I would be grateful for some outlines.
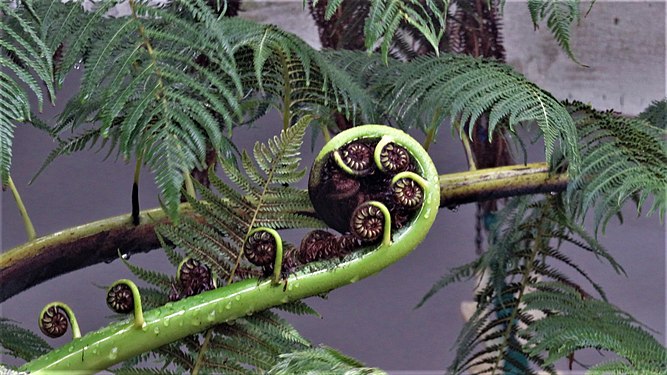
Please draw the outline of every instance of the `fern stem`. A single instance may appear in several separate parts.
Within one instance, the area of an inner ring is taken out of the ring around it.
[[[200,349],[194,366],[192,370],[191,375],[197,375],[199,372],[204,360],[205,354],[207,350],[212,337],[213,329],[208,329],[206,332],[205,337]]]
[[[462,139],[462,143],[465,151],[469,166],[469,171],[473,171],[477,170],[477,168],[475,160],[469,140],[467,135],[466,135],[461,138]]]
[[[16,202],[18,209],[23,221],[28,241],[33,241],[36,237],[36,232],[33,225],[26,208],[15,185],[11,176],[8,176],[8,186]]]
[[[548,163],[531,163],[532,164],[506,166],[441,175],[439,179],[440,183],[441,207],[453,207],[461,204],[508,197],[512,196],[541,193],[560,192],[566,189],[569,179],[567,174],[555,174],[549,171]]]
[[[193,197],[196,197],[196,193],[192,179],[190,173],[186,172],[183,173],[184,177],[184,181],[185,185],[186,193]]]
[[[431,127],[427,133],[423,144],[423,148],[427,151],[429,151],[430,146],[433,142],[435,138],[436,132],[437,132],[436,127]]]
[[[132,214],[131,212],[132,220],[133,225],[139,225],[140,221],[140,209],[138,187],[140,175],[142,160],[143,160],[142,155],[138,155],[136,161],[133,179],[132,196]]]
[[[161,246],[154,232],[155,225],[166,223],[170,221],[160,207],[143,211],[139,215],[141,224],[136,226],[132,224],[131,215],[127,214],[109,218],[67,229],[44,237],[38,238],[0,254],[0,302],[17,294],[26,289],[56,276],[105,261],[116,259],[118,246],[127,254],[146,252]],[[566,174],[550,174],[547,163],[535,163],[524,165],[508,166],[449,174],[439,176],[441,207],[451,208],[461,204],[520,195],[564,191],[569,181]],[[187,215],[197,219],[187,203],[179,207],[180,215]],[[315,217],[314,211],[305,211],[300,214]],[[77,259],[77,262],[69,262],[68,259]]]
[[[290,109],[291,103],[291,87],[290,85],[291,81],[289,75],[289,67],[285,56],[281,49],[278,53],[282,67],[283,91],[283,130],[287,130],[289,128],[291,117],[291,113]]]

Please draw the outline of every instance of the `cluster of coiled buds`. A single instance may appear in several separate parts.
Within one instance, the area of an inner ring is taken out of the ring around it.
[[[386,228],[393,231],[403,228],[414,216],[424,203],[426,181],[418,174],[419,167],[407,148],[390,136],[355,139],[339,147],[322,160],[316,162],[309,181],[309,193],[316,212],[330,227],[341,233],[354,236],[360,245],[371,244],[390,239],[391,233],[385,234]],[[326,240],[322,239],[317,246],[319,253],[334,253],[331,239]]]
[[[169,295],[169,301],[176,301],[188,297],[199,294],[205,291],[215,289],[216,285],[215,277],[209,267],[196,259],[187,256],[179,265],[177,272],[176,283],[172,285],[172,289]]]
[[[307,234],[302,241],[300,247],[295,256],[296,261],[301,264],[305,264],[321,260],[337,258],[348,254],[355,249],[359,247],[359,243],[358,239],[351,235],[347,234],[338,236],[330,232],[322,230],[314,230]]]

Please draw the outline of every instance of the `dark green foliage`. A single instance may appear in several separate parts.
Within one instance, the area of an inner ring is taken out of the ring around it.
[[[31,331],[21,327],[13,322],[12,320],[0,317],[0,354],[7,355],[29,361],[42,355],[52,350],[52,347],[39,336]]]
[[[328,375],[342,374],[349,375],[377,375],[386,374],[385,372],[375,368],[370,368],[365,366],[357,360],[344,355],[332,348],[324,346],[289,353],[281,354],[279,362],[267,373],[271,375],[315,374]]]
[[[488,251],[472,262],[457,268],[438,282],[421,301],[420,306],[449,283],[484,275],[479,291],[476,296],[477,306],[476,312],[465,325],[457,340],[456,357],[449,370],[454,374],[467,371],[497,373],[503,372],[532,373],[541,370],[553,373],[555,361],[583,348],[604,348],[630,359],[632,363],[643,361],[643,369],[656,369],[655,355],[665,352],[659,344],[647,344],[648,348],[638,347],[634,341],[612,342],[615,333],[604,333],[607,326],[619,325],[619,332],[633,328],[635,337],[651,337],[635,324],[634,320],[608,303],[602,289],[575,263],[561,249],[562,244],[569,244],[607,261],[616,272],[623,273],[623,269],[600,244],[567,216],[567,207],[562,196],[550,196],[540,200],[525,198],[514,198],[497,215],[496,225],[491,229]],[[601,298],[596,299],[567,275],[567,268],[587,280]],[[602,344],[589,344],[593,338],[598,338]],[[572,334],[563,333],[560,329],[571,330]],[[596,325],[590,324],[590,320],[596,320]]]
[[[653,101],[639,116],[639,118],[649,122],[652,125],[663,130],[667,130],[667,99]]]
[[[667,372],[667,350],[650,334],[641,328],[641,324],[629,315],[609,303],[589,298],[583,298],[577,290],[563,284],[542,282],[535,285],[537,291],[529,293],[525,296],[526,310],[539,310],[552,312],[549,316],[539,320],[530,326],[527,332],[531,337],[526,346],[530,354],[548,352],[545,362],[549,364],[577,350],[589,348],[610,351],[623,358],[622,359],[601,363],[589,369],[590,374],[615,373],[660,374]]]
[[[650,211],[657,211],[662,217],[667,207],[667,145],[665,141],[665,131],[639,119],[624,117],[610,111],[600,112],[580,102],[565,103],[574,118],[579,133],[583,167],[580,174],[576,175],[568,188],[568,198],[572,204],[572,212],[576,215],[584,216],[589,207],[595,207],[595,223],[604,227],[609,219],[618,213],[625,202],[630,198],[636,200],[639,212],[649,198],[654,197]]]
[[[372,0],[368,12],[368,16],[365,21],[364,33],[365,47],[368,52],[374,52],[379,44],[383,60],[386,64],[393,41],[399,31],[408,27],[417,32],[438,55],[440,42],[445,33],[447,10],[449,6],[449,0]],[[325,19],[330,20],[343,2],[342,0],[327,1],[325,13]],[[317,6],[318,0],[312,0],[313,7]]]
[[[546,159],[550,160],[557,143],[568,158],[572,172],[576,172],[580,164],[577,146],[577,132],[571,117],[563,106],[554,98],[508,66],[491,60],[486,60],[460,55],[444,54],[440,57],[426,56],[404,63],[392,59],[387,66],[381,63],[378,56],[368,56],[360,52],[343,51],[329,53],[329,58],[351,74],[357,75],[358,82],[365,82],[376,100],[378,107],[377,111],[383,114],[391,121],[404,128],[418,127],[427,130],[439,127],[448,117],[460,132],[468,128],[471,137],[475,127],[466,125],[475,123],[484,112],[489,114],[488,134],[490,138],[496,128],[505,124],[511,129],[523,122],[535,121],[544,135]]]
[[[566,53],[568,57],[578,64],[585,66],[578,61],[571,48],[570,41],[570,32],[573,23],[579,22],[581,15],[579,7],[580,5],[580,0],[528,0],[527,5],[535,28],[537,29],[540,23],[546,19],[547,26],[560,46]]]
[[[48,95],[54,101],[55,93],[53,82],[52,53],[45,44],[38,31],[43,20],[28,7],[25,16],[10,6],[9,2],[3,1],[0,4],[0,54],[0,107],[0,182],[4,185],[8,181],[11,163],[13,131],[16,122],[30,122],[32,117],[27,90],[24,89],[24,84],[37,98],[40,112],[44,99],[44,93],[40,82],[44,83]]]

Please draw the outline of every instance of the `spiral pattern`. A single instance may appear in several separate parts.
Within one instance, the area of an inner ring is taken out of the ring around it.
[[[41,315],[39,322],[39,327],[42,333],[51,338],[56,338],[65,334],[69,327],[68,317],[65,311],[61,308],[57,306],[51,306]]]
[[[364,143],[356,141],[349,144],[344,147],[342,153],[342,160],[349,168],[357,172],[362,173],[368,172],[372,162],[373,154],[371,147]]]
[[[382,236],[385,220],[384,215],[378,207],[366,203],[357,207],[353,213],[350,225],[350,232],[365,242],[373,242],[377,240]]]
[[[111,310],[117,313],[125,314],[129,313],[133,310],[134,306],[134,299],[131,288],[126,284],[120,283],[115,285],[108,290],[106,299],[107,305]]]
[[[424,197],[424,192],[422,187],[412,179],[408,178],[401,178],[393,184],[392,190],[394,201],[404,208],[409,209],[416,209],[422,205]]]
[[[408,170],[410,168],[411,162],[410,156],[407,150],[403,147],[391,142],[384,146],[380,153],[380,162],[384,171],[392,173],[396,173]]]
[[[266,267],[271,266],[274,261],[276,254],[276,245],[274,237],[268,232],[263,230],[259,230],[250,235],[246,241],[244,248],[244,253],[249,262],[257,266]]]

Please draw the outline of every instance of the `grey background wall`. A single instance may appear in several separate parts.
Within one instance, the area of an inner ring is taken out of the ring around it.
[[[289,317],[300,332],[314,342],[333,346],[371,366],[408,373],[420,370],[443,370],[453,357],[451,348],[463,322],[459,310],[461,302],[471,298],[473,283],[462,283],[448,288],[422,308],[414,311],[414,306],[435,281],[449,269],[474,259],[473,227],[474,206],[466,205],[454,211],[441,210],[435,226],[421,247],[407,258],[378,275],[330,293],[327,300],[314,298],[309,301],[322,315],[322,319]],[[544,25],[537,31],[533,30],[524,2],[507,2],[503,20],[508,63],[559,98],[576,98],[602,109],[612,108],[627,114],[637,114],[653,100],[665,97],[665,2],[598,2],[591,12],[572,33],[573,48],[577,57],[591,68],[578,67],[561,52]],[[133,165],[111,160],[103,161],[104,153],[87,152],[58,160],[31,186],[26,184],[55,144],[35,129],[20,127],[16,130],[12,173],[41,236],[75,225],[129,212]],[[637,217],[632,207],[626,207],[624,226],[611,222],[602,241],[626,269],[628,277],[619,276],[598,260],[570,248],[568,254],[582,263],[594,279],[606,287],[610,300],[658,332],[655,336],[665,343],[665,227],[655,218]],[[95,329],[108,322],[102,291],[96,287],[131,275],[118,261],[66,275],[31,289],[0,305],[0,314],[36,328],[36,316],[44,304],[53,300],[64,300],[76,310],[83,332]],[[245,16],[264,22],[278,23],[317,46],[317,33],[308,14],[301,9],[301,0],[277,2],[247,2]],[[441,173],[465,170],[466,165],[459,142],[442,131],[433,150],[434,160]],[[25,235],[11,196],[5,192],[2,196],[2,249],[6,250],[23,242]],[[246,148],[280,130],[281,123],[277,117],[269,117],[235,133],[234,141]],[[140,192],[142,207],[154,207],[158,204],[150,173],[143,173]],[[137,264],[169,270],[167,262],[157,253],[131,257]],[[59,98],[61,106],[78,83],[78,74],[72,74]],[[602,359],[593,353],[585,353],[577,356],[588,364]],[[307,143],[303,149],[306,162],[313,159]],[[531,158],[539,161],[542,152],[537,144]],[[45,108],[44,118],[49,119],[59,110]]]

